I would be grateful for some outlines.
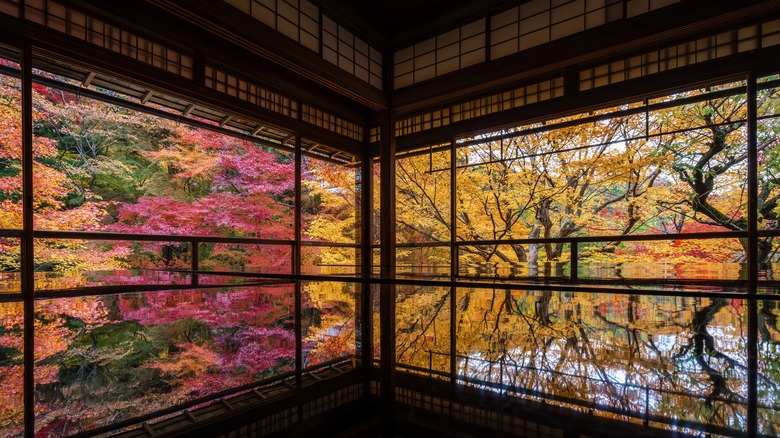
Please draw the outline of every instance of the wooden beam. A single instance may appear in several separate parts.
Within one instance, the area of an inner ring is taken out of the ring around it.
[[[194,109],[195,108],[195,104],[191,104],[182,112],[181,116],[184,117],[188,117]]]
[[[497,92],[540,77],[550,77],[555,74],[563,75],[568,67],[611,61],[617,56],[626,56],[651,47],[661,48],[680,42],[688,42],[702,36],[703,32],[715,33],[727,26],[741,26],[746,22],[764,22],[780,15],[780,5],[779,1],[710,2],[691,0],[630,19],[620,20],[583,32],[488,62],[483,63],[417,84],[393,91],[393,107],[398,118],[404,117],[407,113],[443,103],[466,99],[470,96],[485,95],[493,91]],[[616,42],[615,35],[620,35],[620,39]]]
[[[147,90],[144,94],[140,100],[140,103],[145,105],[146,104],[148,103],[150,99],[153,95],[153,93],[151,90]]]
[[[88,87],[91,83],[94,78],[95,78],[96,74],[95,72],[89,72],[85,77],[82,82],[84,87]]]
[[[394,129],[395,119],[391,111],[383,111],[381,118],[381,126],[382,132],[380,158],[380,203],[381,219],[380,223],[381,245],[380,251],[381,265],[381,278],[386,279],[395,279],[396,239],[396,187],[395,183],[396,173],[396,154]],[[380,368],[381,396],[385,418],[391,433],[394,416],[395,396],[395,352],[396,335],[395,331],[396,311],[396,287],[392,284],[381,284],[380,289],[380,322],[381,328],[380,339],[381,361]]]
[[[28,42],[35,46],[38,59],[53,58],[70,61],[74,64],[96,72],[97,78],[104,74],[141,86],[145,90],[152,90],[155,96],[162,94],[235,115],[289,132],[299,129],[307,138],[327,144],[333,144],[351,153],[360,153],[363,149],[363,143],[305,123],[294,116],[288,116],[198,84],[191,80],[84,41],[78,41],[67,35],[8,15],[0,14],[0,28],[4,28],[6,40]],[[367,111],[366,107],[310,82],[302,82],[292,75],[228,43],[205,38],[194,26],[169,16],[150,6],[136,5],[130,7],[119,2],[105,2],[95,5],[78,2],[79,7],[97,17],[103,17],[109,22],[123,26],[130,30],[158,36],[161,41],[179,41],[181,45],[177,47],[185,52],[194,46],[205,49],[210,62],[228,65],[233,71],[252,72],[250,79],[274,92],[323,108],[354,122],[361,123]],[[162,35],[160,29],[170,28],[172,22],[176,23],[177,35]],[[140,27],[140,22],[161,24],[161,27]],[[82,76],[73,78],[81,82]],[[128,13],[122,17],[118,12]]]

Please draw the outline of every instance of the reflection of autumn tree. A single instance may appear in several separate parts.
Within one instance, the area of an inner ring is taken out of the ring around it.
[[[778,316],[780,312],[780,302],[773,300],[767,300],[758,302],[759,359],[758,372],[758,396],[760,405],[777,406],[777,395],[780,391],[780,342],[780,326]],[[778,409],[759,409],[759,420],[760,430],[771,436],[777,436],[780,432],[778,414]]]
[[[449,351],[450,311],[450,288],[403,286],[398,285],[396,292],[396,359],[398,363],[411,365],[428,369],[430,360],[433,364],[433,369],[445,372],[449,370],[449,360],[447,356],[440,353]]]
[[[737,426],[745,414],[743,381],[746,376],[744,342],[738,300],[730,307],[727,301],[707,300],[699,306],[697,300],[641,296],[618,296],[563,292],[527,291],[459,290],[458,321],[458,367],[460,375],[512,385],[522,390],[536,390],[551,396],[564,397],[626,409],[639,413],[644,412],[644,388],[649,387],[650,407],[652,414],[728,426]],[[701,359],[709,368],[701,367]],[[711,397],[711,406],[705,397]]]
[[[118,421],[254,381],[271,377],[292,370],[295,349],[293,285],[232,288],[228,290],[156,292],[114,296],[51,300],[38,303],[36,327],[36,395],[38,402],[38,424],[41,431],[50,428],[87,429]],[[305,286],[304,323],[304,365],[309,366],[336,358],[355,355],[355,332],[356,286],[348,283],[310,283]],[[0,332],[0,346],[4,338]]]
[[[726,299],[714,299],[702,306],[697,305],[692,309],[690,322],[683,323],[685,329],[680,336],[687,338],[673,357],[678,367],[688,371],[678,382],[682,385],[691,387],[695,393],[703,396],[701,401],[684,400],[680,406],[694,412],[708,423],[740,427],[744,420],[745,408],[739,403],[746,403],[746,395],[740,381],[734,378],[747,376],[744,341],[739,324],[729,327],[714,323],[717,315],[726,311],[736,311],[727,307],[729,303]],[[717,332],[717,337],[711,332]]]
[[[550,291],[530,292],[525,296],[511,291],[497,292],[475,291],[465,296],[475,309],[463,308],[463,316],[459,318],[459,350],[468,358],[461,360],[464,371],[475,370],[482,374],[488,366],[492,373],[491,379],[499,380],[497,376],[499,365],[503,368],[504,382],[519,387],[573,398],[588,397],[606,397],[625,405],[632,399],[628,394],[620,395],[619,383],[611,375],[611,371],[602,351],[610,337],[598,332],[593,326],[595,321],[583,319],[581,303],[561,303],[571,299]],[[471,316],[473,311],[480,320],[477,325]],[[600,379],[601,383],[595,383],[588,378]]]
[[[146,413],[246,383],[291,371],[294,357],[294,333],[292,327],[286,326],[283,316],[293,308],[291,285],[281,286],[235,288],[230,290],[159,292],[45,301],[38,305],[36,334],[36,397],[38,404],[38,428],[45,428],[68,421],[75,421],[70,427],[87,429]]]
[[[778,313],[780,313],[780,302],[772,300],[760,302],[758,318],[758,328],[761,339],[764,342],[776,342],[780,341],[780,318],[778,318]]]
[[[304,294],[302,318],[303,354],[303,365],[306,367],[344,357],[353,357],[356,353],[356,310],[359,304],[358,293],[359,285],[352,283],[324,282],[304,283]]]
[[[0,432],[13,436],[20,436],[23,428],[23,325],[22,303],[0,303]]]

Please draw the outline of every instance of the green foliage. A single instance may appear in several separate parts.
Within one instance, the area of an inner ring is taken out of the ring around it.
[[[199,345],[209,342],[212,338],[212,329],[205,322],[191,318],[186,318],[165,326],[154,326],[150,328],[149,336],[156,340],[158,347],[166,349],[171,352],[176,349],[176,345],[180,344],[189,343]]]
[[[211,328],[204,322],[188,318],[169,325],[154,325],[144,326],[134,321],[111,323],[89,328],[81,319],[68,317],[63,326],[77,333],[72,344],[68,349],[39,362],[40,365],[58,364],[58,383],[40,386],[38,390],[42,392],[62,391],[62,387],[99,388],[112,391],[112,396],[125,397],[136,397],[151,393],[164,393],[170,391],[176,380],[164,378],[161,369],[145,366],[163,357],[173,355],[181,351],[179,344],[204,344],[212,340]]]
[[[15,348],[0,345],[0,367],[6,367],[16,365],[21,365],[23,362],[23,356],[22,351]]]
[[[21,265],[21,256],[20,252],[16,246],[15,251],[9,251],[7,250],[0,252],[0,272],[19,272]]]

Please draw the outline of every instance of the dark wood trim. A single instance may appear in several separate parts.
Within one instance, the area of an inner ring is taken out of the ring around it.
[[[23,313],[24,329],[24,349],[23,353],[24,369],[23,373],[24,427],[24,434],[26,438],[32,438],[35,434],[35,380],[34,376],[35,356],[35,337],[34,300],[35,296],[34,273],[34,204],[33,200],[34,196],[33,165],[34,161],[33,146],[33,117],[32,74],[32,47],[28,45],[23,48],[21,56],[21,68],[22,72],[21,83],[22,167],[22,203],[23,235],[21,241],[21,285],[24,302]]]
[[[592,436],[615,438],[629,436],[636,438],[667,436],[679,436],[669,431],[613,418],[591,415],[584,406],[578,410],[545,402],[542,391],[529,391],[528,395],[540,397],[536,399],[504,396],[503,391],[513,389],[508,386],[490,382],[471,383],[492,387],[495,392],[475,387],[460,385],[457,392],[452,392],[446,383],[438,379],[431,379],[422,373],[398,372],[398,387],[448,401],[450,406],[457,403],[461,411],[457,416],[442,410],[439,414],[422,406],[412,406],[399,403],[397,416],[400,434],[409,433],[415,436],[488,436],[500,438],[515,437],[524,427],[512,434],[512,429],[497,430],[488,426],[492,422],[487,420],[481,425],[476,421],[463,421],[469,418],[486,418],[468,415],[474,410],[482,409],[488,412],[505,414],[528,422],[530,431],[539,426],[547,426],[564,431],[562,436],[549,431],[546,435],[569,437]],[[735,430],[722,427],[711,427],[713,432],[733,436]],[[555,399],[563,403],[567,401],[580,402],[582,401],[555,394]],[[685,421],[680,421],[680,427],[686,427]],[[599,405],[593,402],[585,402],[589,405]],[[701,424],[690,424],[697,427]],[[494,419],[496,424],[502,424]]]
[[[746,76],[747,88],[747,193],[747,208],[748,222],[747,226],[748,238],[747,254],[748,272],[748,278],[751,283],[755,283],[759,277],[758,255],[759,251],[758,230],[758,154],[757,150],[758,144],[758,91],[757,77],[753,72]]]
[[[395,117],[391,111],[384,111],[382,119],[381,131],[380,172],[380,208],[382,215],[380,229],[382,249],[381,256],[382,274],[383,278],[392,278],[395,274],[395,242],[396,236],[395,213],[395,188],[396,160],[395,121]]]
[[[371,366],[374,348],[373,341],[373,322],[372,285],[368,280],[372,274],[373,264],[372,234],[373,222],[373,160],[366,155],[361,158],[360,179],[360,206],[359,210],[360,220],[360,230],[358,230],[360,237],[360,269],[361,277],[366,280],[359,285],[360,309],[360,329],[361,365],[364,372],[363,391],[366,398],[370,393],[370,375],[366,370]],[[370,134],[366,131],[366,143]]]
[[[396,151],[395,144],[395,119],[392,111],[383,111],[381,118],[381,134],[380,179],[381,197],[380,201],[381,217],[380,229],[381,239],[381,278],[391,279],[395,277],[395,262],[396,254],[395,247],[396,231],[395,200]],[[380,289],[380,324],[381,328],[380,339],[381,361],[381,397],[383,404],[383,413],[388,429],[388,433],[392,434],[394,413],[395,395],[395,307],[395,284],[381,284]]]
[[[210,107],[286,130],[303,132],[306,138],[329,145],[336,145],[346,152],[358,155],[364,150],[363,143],[329,131],[325,129],[291,118],[217,91],[197,85],[194,80],[189,80],[152,66],[71,37],[36,24],[25,22],[0,14],[0,24],[6,33],[2,38],[9,41],[18,40],[28,40],[34,48],[35,56],[34,62],[41,57],[61,60],[138,85],[150,90],[185,100],[195,104]],[[307,96],[307,101],[336,114],[348,113],[353,115],[345,118],[361,125],[365,111],[357,109],[345,111],[334,108],[333,102],[340,100],[335,94],[326,99],[316,100],[316,90],[312,90]],[[248,71],[255,71],[262,68],[253,65]],[[282,95],[291,96],[289,92],[278,92]],[[269,90],[276,91],[276,86]]]
[[[295,75],[288,69],[260,57],[248,48],[228,39],[211,36],[195,22],[189,21],[187,15],[173,12],[151,0],[143,2],[108,2],[97,0],[60,0],[64,5],[92,14],[105,21],[139,33],[152,40],[160,41],[195,56],[197,66],[197,57],[230,68],[263,87],[296,100],[305,100],[348,118],[352,118],[364,111],[365,107],[337,92],[318,85],[315,81]],[[319,55],[227,4],[220,4],[208,0],[200,2],[210,10],[206,20],[212,21],[219,16],[226,16],[223,20],[239,31],[259,34],[257,41],[267,45],[268,49],[287,55],[297,54],[295,58],[301,62],[325,62]],[[193,1],[170,1],[177,8],[197,8]],[[363,82],[356,78],[349,78],[345,75],[344,79]],[[333,72],[341,71],[337,67]]]
[[[758,101],[758,91],[757,77],[753,72],[746,76],[747,88],[747,212],[748,217],[747,236],[748,243],[747,248],[748,279],[749,283],[748,294],[753,297],[756,293],[759,276],[758,193]],[[754,298],[748,301],[748,341],[747,345],[748,385],[747,430],[749,438],[758,437],[758,303]]]
[[[295,275],[300,275],[302,262],[302,249],[301,245],[302,233],[302,153],[302,140],[301,135],[298,131],[295,136],[295,147],[294,162],[295,166],[294,197],[294,239],[291,271]],[[295,385],[296,391],[300,393],[303,383],[303,377],[302,373],[303,363],[302,338],[303,337],[302,316],[302,285],[300,281],[296,280],[294,294],[294,316],[295,338]],[[298,411],[298,422],[302,419],[302,410],[299,404]]]
[[[747,23],[770,20],[780,14],[780,1],[776,0],[734,2],[723,0],[690,0],[630,19],[617,21],[508,56],[466,68],[450,74],[394,91],[394,107],[399,117],[411,112],[443,105],[453,102],[467,100],[475,96],[497,93],[516,84],[564,74],[568,67],[608,62],[612,58],[629,56],[713,33],[727,27],[739,26]],[[620,35],[620,40],[616,42],[615,35]]]
[[[345,72],[337,66],[319,57],[318,54],[304,47],[247,15],[231,7],[208,0],[146,0],[156,7],[166,11],[218,37],[222,40],[242,48],[285,69],[306,81],[312,81],[322,87],[347,97],[373,110],[379,110],[387,107],[385,94],[365,82]],[[120,13],[133,13],[125,11],[133,8],[132,4],[125,7],[119,7]],[[107,8],[101,3],[101,9]]]
[[[666,94],[683,89],[687,89],[725,81],[742,79],[747,71],[752,71],[758,75],[777,72],[780,68],[777,61],[780,57],[780,45],[758,51],[734,56],[722,60],[707,62],[580,92],[574,95],[561,97],[459,122],[417,133],[397,137],[397,150],[401,152],[428,145],[434,145],[446,142],[452,137],[465,137],[489,130],[496,130],[597,110]]]

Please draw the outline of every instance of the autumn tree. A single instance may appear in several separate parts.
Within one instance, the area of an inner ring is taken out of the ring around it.
[[[748,227],[746,180],[747,164],[747,95],[740,93],[729,93],[723,97],[713,98],[690,104],[682,105],[658,115],[664,130],[673,133],[659,140],[659,150],[672,159],[671,168],[689,191],[680,203],[688,208],[688,213],[678,205],[675,209],[695,222],[718,226],[725,230],[745,231]],[[774,150],[780,130],[775,120],[769,119],[760,124],[757,148],[761,158],[761,176],[757,202],[759,218],[764,224],[778,221],[778,201],[780,197],[775,189],[777,181],[774,176],[780,163]],[[758,103],[761,112],[770,115],[776,113],[778,105],[777,89],[767,89],[760,94]],[[759,239],[758,262],[767,262],[773,249],[772,239]],[[747,255],[747,239],[740,241]]]
[[[456,213],[458,239],[468,241],[562,237],[578,235],[629,234],[648,228],[658,212],[646,206],[662,195],[657,187],[664,160],[653,153],[653,145],[646,141],[630,141],[644,125],[634,116],[597,119],[575,124],[576,118],[566,119],[563,127],[547,130],[541,125],[524,127],[525,135],[511,131],[479,141],[479,136],[458,148]],[[398,161],[398,217],[400,231],[409,230],[426,241],[449,241],[449,168],[446,151],[412,156]],[[553,261],[565,259],[564,244],[528,244],[461,246],[461,250],[485,262],[496,259],[504,263],[537,263],[543,250],[542,260]]]
[[[303,239],[326,242],[341,243],[357,243],[358,235],[357,209],[360,196],[357,163],[336,163],[308,156],[303,159],[302,177],[302,203],[301,207]],[[331,247],[320,247],[309,249],[305,255],[304,265],[312,265],[329,266],[341,273],[344,268],[354,273],[354,266],[358,263],[354,249]]]

